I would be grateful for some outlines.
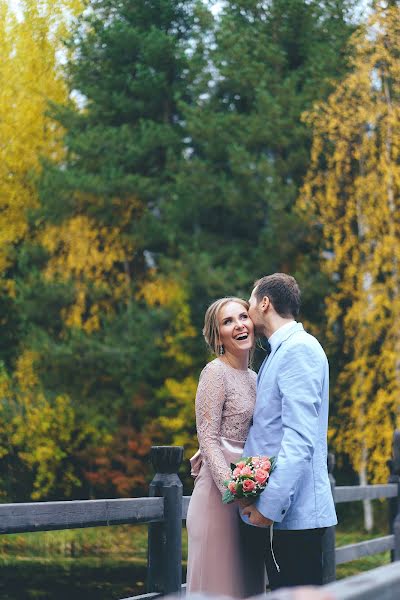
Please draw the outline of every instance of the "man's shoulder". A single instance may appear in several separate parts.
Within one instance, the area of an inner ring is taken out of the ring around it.
[[[321,346],[321,345],[317,338],[304,329],[304,328],[300,322],[298,327],[294,328],[290,331],[286,341],[293,345],[299,345],[306,344],[317,345]]]
[[[302,352],[315,354],[327,358],[324,350],[317,338],[302,328],[296,331],[294,331],[292,335],[288,337],[284,344],[286,351],[291,352]]]

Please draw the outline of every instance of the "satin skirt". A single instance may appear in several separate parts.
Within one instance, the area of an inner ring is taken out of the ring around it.
[[[241,535],[242,528],[247,526],[241,523],[237,503],[226,505],[222,503],[221,494],[213,480],[210,469],[198,451],[191,461],[192,473],[196,476],[194,488],[189,505],[187,517],[188,547],[187,593],[201,592],[210,595],[224,595],[236,598],[244,598],[265,592],[265,570],[263,553],[250,557]],[[242,457],[243,443],[225,438],[221,438],[221,447],[228,465],[232,462],[236,462]]]

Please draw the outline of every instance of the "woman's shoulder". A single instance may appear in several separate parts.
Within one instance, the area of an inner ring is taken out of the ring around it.
[[[246,370],[242,371],[234,368],[227,365],[221,360],[218,357],[206,364],[202,370],[200,376],[201,378],[205,376],[209,378],[223,377],[224,373],[229,372],[230,376],[232,376],[232,372],[238,375],[242,376],[247,374],[250,378],[256,380],[257,378],[257,373],[250,368]]]
[[[203,392],[206,390],[208,394],[218,393],[224,391],[226,386],[224,372],[224,367],[221,361],[214,359],[205,365],[200,374],[197,394]]]
[[[212,376],[210,377],[215,376],[221,374],[223,371],[224,366],[222,362],[217,358],[215,358],[215,359],[206,364],[204,368],[202,370],[200,375],[201,377],[205,375]]]

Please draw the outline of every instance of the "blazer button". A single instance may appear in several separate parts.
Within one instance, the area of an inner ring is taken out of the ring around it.
[[[285,514],[286,511],[284,510],[283,509],[281,513],[282,515]]]

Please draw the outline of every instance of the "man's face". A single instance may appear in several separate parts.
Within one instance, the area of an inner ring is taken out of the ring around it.
[[[257,300],[256,295],[255,297],[255,292],[257,288],[254,288],[251,294],[249,301],[249,308],[248,313],[254,325],[256,335],[263,335],[264,330],[264,326],[263,313],[260,308],[260,304]]]

